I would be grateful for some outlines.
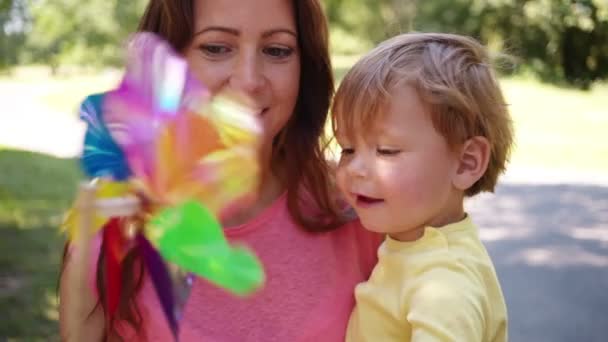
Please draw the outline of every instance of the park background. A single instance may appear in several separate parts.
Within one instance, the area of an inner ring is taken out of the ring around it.
[[[360,55],[394,33],[416,30],[452,32],[470,35],[483,41],[492,51],[516,127],[516,145],[508,171],[494,194],[485,194],[466,203],[480,229],[480,233],[494,259],[510,311],[510,341],[608,341],[608,143],[608,0],[322,0],[330,21],[332,56],[336,78],[340,79]],[[64,210],[70,205],[80,174],[77,161],[83,130],[75,109],[86,95],[115,87],[122,73],[122,47],[128,35],[134,31],[146,1],[94,0],[0,0],[0,341],[57,341],[58,334],[56,289],[63,239],[56,231]]]

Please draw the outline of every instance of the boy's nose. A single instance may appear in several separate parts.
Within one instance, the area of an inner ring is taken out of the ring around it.
[[[347,170],[348,168],[349,174],[353,177],[364,178],[368,176],[369,170],[368,165],[364,157],[359,155],[355,155],[348,164]]]

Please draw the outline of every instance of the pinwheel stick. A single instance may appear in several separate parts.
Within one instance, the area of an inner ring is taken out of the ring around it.
[[[121,197],[117,197],[98,199],[95,202],[95,209],[98,214],[105,217],[110,217],[133,216],[139,211],[141,207],[141,203],[139,199],[135,196],[125,196]]]
[[[91,241],[93,237],[93,226],[95,211],[95,199],[97,188],[96,184],[92,183],[81,183],[79,189],[76,204],[81,214],[78,226],[79,232],[75,247],[70,252],[70,267],[66,270],[65,277],[62,281],[62,292],[69,292],[69,300],[66,301],[65,308],[62,313],[65,315],[66,329],[62,334],[67,341],[78,341],[84,338],[91,338],[91,330],[97,330],[98,334],[103,331],[99,329],[90,329],[90,327],[98,324],[87,319],[95,306],[95,300],[91,293],[87,279],[89,270],[91,249]],[[96,316],[92,316],[94,321]]]

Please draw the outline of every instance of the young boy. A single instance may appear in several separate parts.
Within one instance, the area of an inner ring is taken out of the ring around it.
[[[357,304],[351,316],[346,341],[507,341],[507,312],[501,289],[490,257],[480,241],[476,228],[463,208],[464,198],[485,191],[493,191],[499,174],[504,171],[512,143],[512,126],[507,107],[484,48],[473,39],[458,35],[410,33],[398,36],[383,43],[360,60],[345,77],[336,95],[332,111],[335,133],[342,150],[337,172],[338,185],[368,230],[387,234],[378,252],[378,263],[367,282],[358,285],[355,291]]]

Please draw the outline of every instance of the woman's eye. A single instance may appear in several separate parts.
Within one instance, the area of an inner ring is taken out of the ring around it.
[[[206,55],[216,57],[231,52],[231,50],[228,46],[216,44],[204,44],[199,47],[199,49]]]
[[[402,151],[397,149],[378,148],[377,150],[377,154],[384,156],[393,156],[398,154]]]
[[[263,52],[267,55],[274,58],[279,59],[286,58],[292,55],[293,53],[293,49],[289,48],[281,47],[268,47],[263,49]]]

